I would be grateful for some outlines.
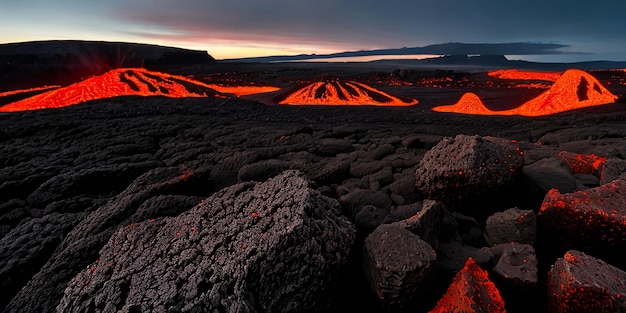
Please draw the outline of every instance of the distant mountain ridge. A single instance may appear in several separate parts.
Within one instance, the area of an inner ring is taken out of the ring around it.
[[[100,75],[113,69],[139,67],[182,65],[187,64],[211,64],[215,62],[214,58],[205,51],[136,43],[69,40],[60,41],[41,41],[0,44],[0,91],[13,89],[26,88],[45,84],[66,85],[96,75]]]
[[[560,49],[568,47],[568,45],[549,43],[526,43],[522,42],[512,43],[456,43],[451,43],[435,44],[422,47],[409,47],[390,49],[383,49],[352,51],[327,54],[304,54],[288,56],[277,56],[257,57],[233,59],[227,59],[223,61],[262,62],[276,62],[295,61],[319,59],[349,57],[388,55],[412,55],[416,54],[431,55],[519,55],[546,54],[561,54]]]

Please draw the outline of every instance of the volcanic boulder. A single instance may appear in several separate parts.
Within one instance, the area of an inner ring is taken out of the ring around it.
[[[459,201],[472,200],[488,197],[494,198],[502,191],[514,183],[523,165],[523,154],[515,144],[509,140],[499,138],[461,135],[457,135],[455,138],[447,137],[426,153],[418,165],[416,171],[416,188],[428,198],[451,203]]]
[[[485,234],[485,240],[487,244],[492,245],[514,242],[532,244],[535,242],[537,229],[536,224],[536,214],[531,210],[521,210],[517,208],[512,208],[502,212],[497,212],[487,218],[484,232]]]
[[[592,251],[619,259],[626,251],[626,192],[626,181],[617,180],[602,186],[573,193],[562,194],[553,188],[546,196],[538,214],[538,220],[544,225],[555,235],[549,237],[561,241],[562,246],[579,249],[588,252]]]
[[[309,182],[296,171],[287,171],[263,183],[242,183],[223,189],[190,210],[177,216],[143,221],[117,230],[101,250],[99,260],[78,274],[69,284],[57,310],[65,312],[82,312],[91,309],[107,311],[155,311],[288,312],[316,311],[328,305],[332,284],[340,266],[344,265],[355,234],[354,226],[339,214],[339,204],[311,189]]]
[[[603,261],[576,250],[571,250],[565,253],[564,257],[557,260],[550,271],[548,281],[548,304],[551,312],[559,313],[580,312],[626,312],[626,288],[624,284],[626,280],[626,272],[619,269]]]
[[[376,230],[365,239],[363,253],[363,264],[366,275],[372,289],[377,296],[387,307],[403,307],[419,293],[429,287],[429,279],[433,278],[435,268],[436,256],[431,246],[416,235],[405,229],[392,224],[379,226]]]

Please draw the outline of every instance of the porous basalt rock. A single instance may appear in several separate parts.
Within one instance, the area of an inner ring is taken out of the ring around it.
[[[419,191],[428,198],[448,202],[467,200],[473,200],[488,196],[494,197],[503,188],[512,185],[523,165],[523,154],[513,141],[492,137],[458,135],[454,138],[447,137],[442,140],[434,147],[427,152],[419,163],[416,170],[416,186]]]
[[[557,259],[550,271],[548,281],[548,305],[551,312],[559,313],[580,312],[626,312],[626,289],[624,285],[626,278],[626,272],[615,267],[603,261],[576,250],[570,250],[561,258]]]
[[[365,239],[363,253],[363,264],[366,275],[373,291],[382,303],[389,307],[402,307],[415,297],[421,289],[422,291],[429,287],[429,279],[433,277],[435,269],[436,257],[435,253],[431,246],[416,235],[397,225],[380,225],[376,230]]]
[[[264,183],[242,183],[219,191],[196,207],[175,217],[160,218],[132,224],[117,230],[100,251],[98,261],[82,271],[71,280],[57,309],[63,312],[81,312],[93,308],[106,311],[163,311],[172,310],[184,312],[207,311],[238,312],[288,312],[317,311],[327,305],[333,282],[339,269],[345,262],[355,235],[354,226],[339,214],[339,204],[311,189],[308,181],[298,171],[287,171]]]

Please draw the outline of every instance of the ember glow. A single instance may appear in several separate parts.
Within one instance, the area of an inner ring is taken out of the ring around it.
[[[338,80],[333,80],[325,82],[316,82],[305,87],[295,91],[286,98],[278,103],[280,104],[297,105],[363,105],[386,106],[409,106],[417,104],[417,99],[407,102],[367,85],[353,81],[345,82]]]
[[[536,81],[534,80],[555,82],[560,78],[562,74],[561,72],[544,72],[524,71],[520,71],[516,69],[510,69],[506,70],[500,70],[492,71],[488,72],[488,76],[501,79],[520,80],[529,80]]]
[[[488,273],[480,268],[472,258],[469,258],[465,264],[464,268],[459,271],[444,296],[430,313],[471,312],[484,312],[495,313],[506,312],[505,304],[499,292],[494,283],[489,280]]]
[[[474,96],[468,95],[462,97],[457,104],[434,107],[432,111],[441,112],[446,112],[468,114],[494,115],[544,116],[576,109],[613,103],[617,100],[617,97],[600,84],[593,76],[583,71],[574,69],[570,69],[565,72],[555,83],[551,88],[535,98],[514,109],[502,111],[496,111],[486,108],[481,101]]]

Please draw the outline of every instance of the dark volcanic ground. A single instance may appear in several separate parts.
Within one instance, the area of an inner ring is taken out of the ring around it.
[[[433,99],[456,101],[464,89],[455,89],[452,95],[433,89],[434,98],[421,97],[394,87],[380,88],[393,94],[420,99],[420,104],[412,107],[294,107],[262,104],[252,101],[229,99],[113,98],[61,109],[0,115],[0,308],[10,312],[48,312],[56,308],[79,309],[79,304],[68,304],[69,294],[87,292],[78,280],[88,267],[94,271],[98,261],[114,254],[118,231],[138,226],[139,232],[124,231],[125,238],[151,237],[147,222],[162,222],[165,227],[182,219],[189,224],[196,217],[186,215],[190,209],[221,189],[246,181],[263,182],[287,169],[300,170],[311,182],[312,195],[321,194],[340,201],[340,213],[356,224],[357,233],[344,266],[340,268],[338,287],[328,299],[334,311],[384,311],[366,281],[361,265],[363,239],[380,223],[408,218],[425,198],[415,190],[415,170],[426,152],[446,136],[461,134],[500,137],[516,141],[525,152],[524,165],[553,156],[563,151],[626,159],[626,108],[621,103],[538,118],[517,117],[470,116],[429,112]],[[539,259],[540,278],[544,282],[548,267],[566,251],[566,247],[542,247],[543,238],[538,237],[536,247]],[[445,291],[449,277],[442,275],[439,282],[419,303],[403,309],[416,312],[429,311]],[[133,307],[123,307],[131,293],[123,282],[128,273],[119,277],[120,285],[101,288],[120,303],[117,309],[133,311]],[[503,210],[513,206],[538,211],[540,204],[521,189],[512,195]],[[137,262],[127,266],[145,267],[159,258],[150,259],[151,248],[138,246]],[[532,300],[538,302],[532,310],[545,311],[545,285],[540,283]],[[210,288],[203,282],[196,291],[186,290],[177,292],[189,298]],[[164,274],[161,278],[164,286],[169,282],[183,289],[187,286]],[[377,214],[358,214],[363,204],[373,205]],[[182,270],[193,261],[177,260],[171,267]],[[227,232],[230,225],[220,225],[212,236]],[[152,296],[167,297],[171,291],[157,290]],[[237,234],[232,234],[231,242],[241,245]],[[284,308],[289,306],[280,302],[266,305]],[[625,264],[607,260],[625,271]],[[85,301],[87,307],[98,307],[96,302]],[[484,217],[476,216],[477,222],[484,227]],[[117,269],[103,276],[118,275]],[[262,76],[257,83],[271,80]],[[285,178],[291,185],[295,179]],[[116,292],[126,296],[115,298]]]

